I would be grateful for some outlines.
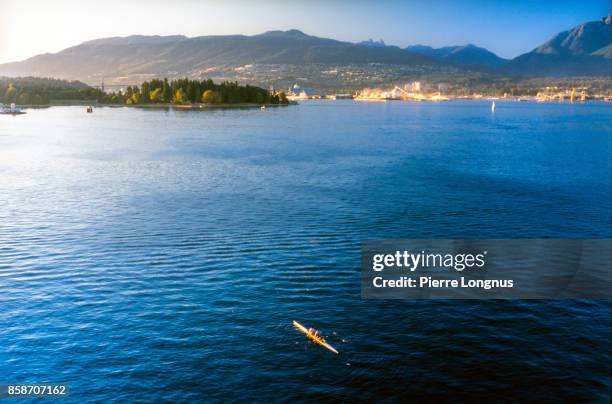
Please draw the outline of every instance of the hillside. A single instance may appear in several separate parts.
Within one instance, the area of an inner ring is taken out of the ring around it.
[[[501,58],[487,49],[468,44],[463,46],[451,46],[439,48],[434,48],[422,45],[415,45],[404,48],[409,51],[427,56],[442,62],[465,66],[494,70],[499,68],[508,62],[506,59]]]
[[[42,54],[23,61],[0,65],[0,75],[51,77],[82,81],[91,85],[98,85],[103,81],[109,86],[118,87],[142,82],[156,77],[231,80],[263,86],[287,86],[299,81],[305,87],[350,90],[368,86],[378,86],[415,80],[457,83],[463,80],[468,83],[485,82],[493,76],[549,77],[612,76],[612,16],[598,21],[588,22],[558,34],[534,50],[509,61],[475,45],[451,46],[436,49],[418,44],[404,49],[387,45],[382,41],[368,40],[357,44],[309,35],[297,30],[281,31],[270,31],[254,36],[236,35],[188,37],[180,35],[170,36],[135,36],[106,38],[89,41],[53,54]]]
[[[102,91],[88,86],[81,82],[45,78],[33,77],[9,78],[0,76],[0,103],[8,104],[13,103],[17,103],[21,105],[47,105],[53,100],[82,100],[87,101],[100,99],[105,95]]]
[[[515,74],[545,76],[599,75],[612,75],[612,15],[597,21],[593,21],[585,23],[556,35],[550,40],[535,49],[512,60],[506,67],[507,72]]]
[[[104,77],[136,76],[142,78],[157,76],[177,77],[182,76],[197,77],[209,75],[211,71],[256,64],[297,65],[312,64],[363,64],[372,63],[434,67],[439,64],[430,58],[395,47],[372,47],[307,35],[297,30],[284,31],[271,31],[255,36],[234,35],[226,36],[206,36],[191,38],[183,36],[138,36],[107,38],[86,42],[54,54],[44,54],[19,62],[0,65],[0,75],[15,76],[47,76],[82,80],[89,83],[98,83]]]

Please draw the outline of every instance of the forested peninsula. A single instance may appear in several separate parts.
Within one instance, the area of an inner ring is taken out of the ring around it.
[[[283,92],[273,92],[259,87],[248,85],[240,85],[236,82],[225,81],[217,84],[211,80],[191,80],[186,78],[174,80],[162,79],[155,79],[143,82],[140,86],[128,86],[124,89],[108,92],[102,90],[77,81],[68,81],[46,78],[36,78],[32,77],[18,78],[0,77],[0,103],[8,104],[13,103],[20,105],[48,105],[74,103],[92,103],[120,105],[174,105],[178,106],[203,105],[241,105],[246,104],[267,105],[281,105],[289,103]]]

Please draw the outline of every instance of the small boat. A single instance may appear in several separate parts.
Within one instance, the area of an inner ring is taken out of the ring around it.
[[[93,108],[92,106],[88,106],[86,110],[87,113],[93,113]]]
[[[306,337],[315,343],[322,346],[327,349],[335,353],[335,354],[339,354],[339,352],[326,342],[326,341],[323,337],[319,335],[318,331],[311,328],[308,329],[301,325],[301,324],[294,320],[292,325],[299,331],[306,335]]]
[[[496,108],[496,105],[494,100],[491,105],[491,111],[494,112],[495,112]]]
[[[266,108],[265,104],[264,106],[263,104],[260,108],[261,110],[265,110]]]
[[[18,115],[25,114],[26,112],[21,110],[21,109],[16,107],[15,103],[11,103],[9,108],[5,107],[4,107],[0,109],[0,114],[9,115]]]

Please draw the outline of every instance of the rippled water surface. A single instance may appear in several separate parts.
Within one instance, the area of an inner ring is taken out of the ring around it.
[[[500,102],[494,116],[486,102],[421,103],[365,103],[316,101],[280,109],[195,112],[103,108],[86,115],[81,106],[31,110],[19,117],[0,116],[0,383],[68,382],[74,401],[194,401],[332,399],[343,401],[423,398],[479,399],[495,394],[505,399],[608,401],[610,392],[610,303],[598,301],[365,301],[359,297],[359,241],[369,238],[611,238],[611,106],[602,104],[541,104]],[[338,356],[310,344],[290,326],[293,319],[322,330],[342,353]]]

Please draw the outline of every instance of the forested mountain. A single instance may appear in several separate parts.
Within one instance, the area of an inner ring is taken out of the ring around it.
[[[406,50],[424,55],[443,62],[473,67],[480,67],[492,70],[497,69],[509,62],[505,59],[501,58],[487,49],[468,44],[463,46],[451,46],[439,48],[434,48],[422,45],[415,45],[405,48]]]
[[[387,45],[382,41],[369,40],[358,44],[307,35],[298,30],[270,31],[254,36],[237,35],[189,37],[181,36],[137,36],[105,38],[89,41],[54,54],[42,54],[23,61],[0,65],[0,75],[51,77],[82,81],[91,84],[100,84],[103,80],[120,85],[137,84],[156,77],[231,80],[260,85],[285,85],[297,80],[312,86],[332,88],[352,88],[363,85],[376,85],[395,80],[425,79],[456,80],[457,75],[471,75],[479,79],[481,74],[531,77],[612,76],[612,16],[598,21],[588,22],[556,35],[549,41],[530,52],[508,61],[483,48],[472,45],[447,47],[436,49],[418,44],[404,49]]]
[[[39,76],[78,79],[91,83],[98,81],[103,77],[112,77],[136,75],[141,76],[185,76],[196,77],[205,76],[210,69],[234,67],[255,64],[285,64],[292,65],[315,64],[359,64],[370,63],[431,66],[439,64],[430,58],[395,47],[372,47],[307,35],[297,30],[271,31],[255,36],[234,35],[226,36],[206,36],[191,38],[180,36],[138,36],[107,38],[89,41],[54,54],[44,54],[19,62],[0,65],[0,75],[15,76]]]
[[[506,67],[506,71],[516,74],[544,76],[600,75],[612,76],[612,15],[597,21],[591,21],[555,35],[552,39],[530,52],[513,59]]]

